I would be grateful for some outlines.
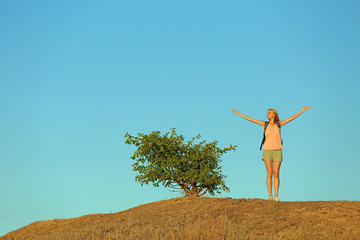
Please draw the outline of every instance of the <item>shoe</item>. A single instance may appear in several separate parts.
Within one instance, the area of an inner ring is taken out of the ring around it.
[[[268,200],[272,200],[270,201],[274,200],[272,196],[269,196]]]
[[[275,197],[275,201],[279,201],[278,202],[281,200],[277,197]]]

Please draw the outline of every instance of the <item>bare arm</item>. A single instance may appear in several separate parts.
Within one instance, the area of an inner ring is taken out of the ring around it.
[[[280,125],[282,126],[288,123],[293,120],[299,116],[304,112],[310,109],[312,107],[310,106],[306,107],[302,107],[304,108],[299,112],[293,116],[285,120],[281,121],[280,120]]]
[[[239,115],[247,120],[260,125],[263,126],[264,126],[265,122],[265,121],[256,120],[242,114],[238,111],[236,110],[231,109],[232,113],[233,111],[234,113]]]

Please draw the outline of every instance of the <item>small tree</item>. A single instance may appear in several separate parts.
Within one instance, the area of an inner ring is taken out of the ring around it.
[[[200,135],[195,137],[190,141],[185,142],[183,135],[177,135],[175,129],[171,129],[171,131],[161,136],[159,131],[154,131],[150,134],[146,134],[138,133],[138,137],[132,136],[127,132],[125,136],[126,139],[125,144],[135,145],[138,148],[130,158],[136,162],[133,165],[133,170],[139,173],[134,179],[142,185],[151,183],[157,188],[160,183],[175,190],[179,190],[189,197],[198,197],[208,193],[211,195],[225,191],[229,191],[229,189],[225,184],[224,179],[227,177],[221,173],[221,168],[220,164],[222,155],[231,150],[235,150],[237,146],[232,146],[222,149],[217,146],[217,141],[209,143],[202,141],[198,143],[194,143],[195,140],[200,139]]]

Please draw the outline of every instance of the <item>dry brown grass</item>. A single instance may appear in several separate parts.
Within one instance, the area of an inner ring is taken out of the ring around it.
[[[360,239],[360,201],[329,201],[307,202],[276,202],[259,199],[238,199],[208,198],[204,197],[195,199],[179,198],[161,201],[139,206],[122,212],[111,214],[95,214],[72,219],[58,219],[33,223],[25,227],[10,233],[0,238],[0,240],[29,240],[34,239],[38,240],[95,239],[112,240],[116,239],[183,240],[208,240],[261,239],[265,240],[272,239]]]

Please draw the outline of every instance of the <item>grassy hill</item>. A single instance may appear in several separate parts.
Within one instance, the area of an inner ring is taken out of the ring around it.
[[[276,202],[259,199],[235,199],[202,197],[194,199],[178,198],[150,203],[117,213],[88,215],[71,219],[59,219],[37,222],[3,236],[0,240],[19,240],[78,239],[124,239],[128,240],[159,239],[169,240],[174,239],[195,240],[208,239],[220,240],[243,239],[355,239],[360,239],[360,201],[323,201],[301,202]]]

